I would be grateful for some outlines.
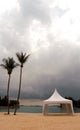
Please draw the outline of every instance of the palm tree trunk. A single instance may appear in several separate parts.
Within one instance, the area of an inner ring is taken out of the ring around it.
[[[22,77],[22,67],[20,67],[20,78],[19,87],[17,99],[17,103],[15,107],[14,114],[15,116],[16,114],[16,113],[19,103],[18,105],[19,101],[21,89],[21,85]]]
[[[7,92],[8,104],[8,115],[10,113],[9,110],[9,91],[10,81],[11,75],[9,73],[8,85]]]

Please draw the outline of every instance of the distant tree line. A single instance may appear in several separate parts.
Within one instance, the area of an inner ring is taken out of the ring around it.
[[[74,107],[80,108],[80,99],[76,100],[71,97],[66,97],[64,98],[72,100],[73,104],[73,108]]]
[[[8,107],[8,100],[7,96],[1,97],[0,95],[0,107]],[[9,107],[14,108],[15,108],[15,107],[17,103],[17,101],[15,100],[10,100],[9,103]],[[19,106],[19,101],[18,103],[18,108]]]

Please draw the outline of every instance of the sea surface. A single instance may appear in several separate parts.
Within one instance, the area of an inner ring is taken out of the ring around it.
[[[37,100],[31,99],[33,100],[20,100],[20,108],[17,109],[17,112],[22,113],[42,113],[43,111],[43,101],[41,100]],[[60,108],[62,107],[56,106],[51,105],[51,106],[48,107],[48,111],[51,113],[63,113],[64,111]],[[7,112],[7,108],[0,108],[0,112]],[[80,108],[75,108],[74,111],[76,113],[80,113]],[[14,109],[10,109],[11,112],[14,112]]]

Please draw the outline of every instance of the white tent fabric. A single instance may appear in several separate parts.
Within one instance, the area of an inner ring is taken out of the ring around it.
[[[55,105],[61,105],[63,109],[65,109],[67,113],[69,113],[73,114],[74,113],[72,100],[66,99],[61,96],[56,89],[55,90],[51,97],[50,97],[46,100],[43,101],[43,113],[44,115],[48,114],[48,105],[52,104]]]

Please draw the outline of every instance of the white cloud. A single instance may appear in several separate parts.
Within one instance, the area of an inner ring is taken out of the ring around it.
[[[37,0],[23,0],[13,1],[12,3],[8,0],[5,4],[2,3],[2,7],[4,6],[5,10],[4,12],[2,9],[2,13],[0,16],[0,51],[1,53],[0,62],[3,57],[12,56],[16,57],[15,56],[15,52],[19,51],[30,52],[31,52],[31,55],[29,59],[28,63],[25,64],[23,72],[24,72],[23,85],[23,91],[28,92],[35,95],[39,94],[41,96],[47,95],[49,90],[51,93],[51,90],[55,87],[59,88],[63,88],[63,83],[64,85],[64,89],[67,88],[67,84],[65,83],[69,82],[70,88],[72,84],[75,89],[75,85],[73,81],[74,78],[77,83],[77,87],[79,88],[79,84],[80,84],[79,80],[77,81],[79,78],[80,73],[79,75],[80,58],[79,53],[80,55],[80,25],[79,27],[80,19],[80,15],[79,0],[73,0],[75,1],[69,0]],[[15,80],[18,75],[17,71],[14,71],[14,76],[13,76]],[[0,75],[0,76],[5,80],[4,76]],[[15,81],[15,84],[18,84],[18,81]],[[12,87],[16,89],[13,83]],[[12,5],[10,7],[9,3],[9,1]],[[46,86],[47,88],[46,92],[45,93]],[[77,77],[77,73],[78,71],[78,75]],[[35,92],[36,89],[36,94]]]
[[[13,8],[18,7],[18,5],[17,0],[13,0],[15,1],[11,0],[13,1],[9,0],[5,1],[7,0],[0,0],[0,15],[1,15],[7,11],[7,12],[12,10]]]

